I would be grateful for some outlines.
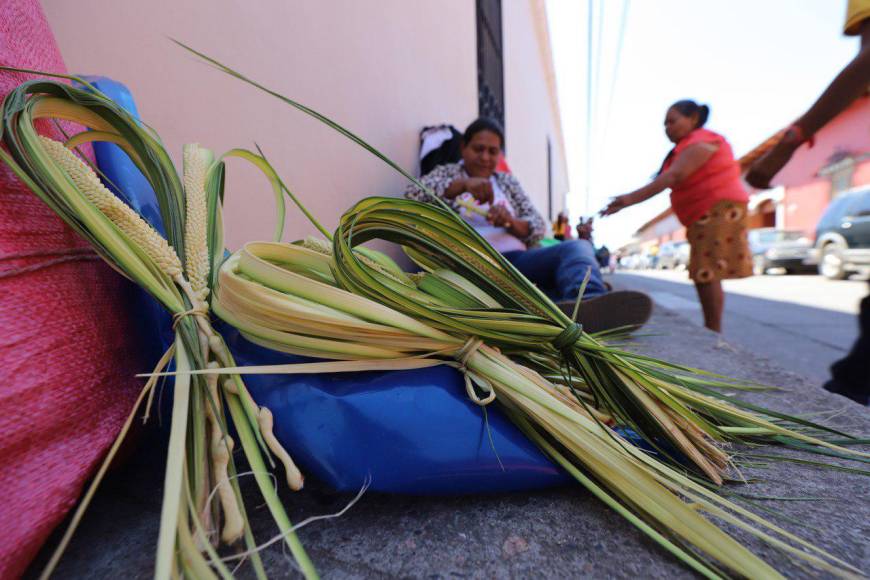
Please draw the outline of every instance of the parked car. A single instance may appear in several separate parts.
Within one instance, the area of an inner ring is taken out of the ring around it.
[[[833,199],[819,221],[816,230],[815,250],[813,257],[818,266],[819,273],[830,279],[843,279],[853,272],[870,267],[870,185],[862,187],[839,195]]]
[[[620,266],[625,269],[634,270],[645,269],[648,265],[648,261],[647,256],[637,253],[620,258]]]
[[[689,251],[689,247],[688,242],[684,241],[678,242],[669,242],[662,244],[658,256],[657,269],[679,269],[688,267]]]
[[[679,243],[676,252],[675,269],[682,270],[688,269],[690,258],[690,246],[687,240]]]
[[[749,232],[748,236],[750,249],[752,253],[753,269],[756,275],[766,274],[770,269],[777,268],[783,269],[788,273],[803,271],[814,271],[814,266],[809,261],[812,244],[802,231],[785,230],[773,228],[759,228]]]

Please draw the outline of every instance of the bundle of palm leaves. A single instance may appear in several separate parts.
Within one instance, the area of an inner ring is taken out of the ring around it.
[[[236,149],[219,158],[198,145],[186,146],[181,178],[155,134],[91,87],[75,88],[58,81],[41,80],[24,83],[3,101],[1,159],[113,266],[154,296],[175,318],[176,342],[148,379],[141,401],[161,374],[175,375],[173,412],[156,575],[226,576],[231,575],[216,546],[243,540],[259,577],[264,575],[238,487],[228,421],[230,417],[266,502],[304,574],[315,574],[270,483],[266,468],[273,455],[283,462],[292,488],[301,488],[301,476],[271,432],[271,414],[250,397],[241,378],[244,373],[349,372],[451,364],[465,374],[468,396],[479,405],[500,404],[516,425],[589,490],[696,571],[711,577],[726,571],[749,577],[776,576],[777,572],[701,514],[707,514],[745,530],[820,569],[841,576],[857,570],[720,496],[715,490],[732,471],[726,444],[745,441],[822,447],[842,455],[859,454],[825,441],[825,427],[755,407],[719,394],[719,387],[742,387],[733,381],[623,350],[587,334],[448,208],[389,198],[366,198],[347,211],[334,235],[323,228],[289,192],[264,155]],[[270,180],[280,208],[274,242],[253,242],[225,260],[220,204],[228,155],[254,163]],[[155,189],[167,231],[166,240],[104,186],[75,148],[95,139],[120,144]],[[239,330],[252,341],[272,349],[326,359],[330,362],[239,368],[209,319],[210,311]],[[290,195],[326,238],[282,245],[283,193]],[[37,135],[33,121],[45,117],[75,121],[90,129],[61,144]],[[363,140],[319,114],[198,53],[225,72],[262,89],[328,124],[413,179]],[[405,273],[389,257],[361,245],[376,238],[399,244],[422,271]],[[649,453],[624,440],[616,426],[632,428],[656,453]],[[161,372],[173,357],[177,368],[171,373]]]
[[[484,241],[476,244],[453,231],[427,231],[423,224],[429,211],[441,216],[450,227],[465,228],[451,212],[416,202],[386,198],[367,198],[346,213],[332,243],[312,238],[293,244],[251,242],[222,264],[212,306],[214,313],[239,330],[249,340],[267,348],[332,361],[217,370],[204,372],[277,373],[346,372],[451,365],[465,374],[468,396],[479,405],[497,404],[555,462],[565,468],[581,484],[695,570],[715,577],[717,565],[747,577],[773,576],[776,572],[700,514],[705,511],[831,573],[850,572],[850,567],[719,495],[715,490],[725,476],[737,474],[723,443],[747,441],[762,444],[796,441],[832,448],[836,446],[808,433],[803,420],[796,430],[763,418],[762,413],[743,410],[715,396],[716,388],[733,383],[612,347],[580,332],[573,353],[565,354],[551,344],[564,330],[518,307],[506,307],[495,299],[527,291],[503,279],[482,289],[485,280],[498,280],[498,272],[434,251],[428,252],[423,273],[407,275],[383,255],[351,251],[347,242],[362,243],[377,229],[384,239],[403,242],[408,253],[419,258],[421,246],[443,244],[472,253],[491,251]],[[597,391],[608,393],[615,387],[594,375],[570,376],[571,355],[583,364],[591,359],[620,377],[647,407],[619,416]],[[671,436],[646,440],[660,452],[653,455],[629,443],[615,427],[629,425],[641,433],[637,418],[649,421],[642,413],[661,414],[674,425]],[[650,384],[676,404],[661,407]],[[399,223],[414,235],[402,239],[391,226]],[[539,307],[560,311],[542,296]],[[710,475],[697,465],[713,466]]]
[[[209,299],[224,252],[220,210],[223,164],[210,151],[194,144],[186,146],[181,178],[155,134],[106,97],[79,79],[86,88],[76,88],[54,80],[36,80],[24,83],[7,96],[2,106],[2,139],[8,150],[0,149],[0,157],[26,185],[93,246],[107,263],[151,294],[174,318],[175,342],[158,363],[157,372],[173,361],[180,376],[175,380],[163,504],[155,574],[159,579],[184,575],[204,578],[231,573],[214,548],[220,543],[244,542],[259,577],[265,576],[242,502],[228,421],[229,416],[268,507],[302,571],[311,578],[317,575],[296,536],[270,479],[267,465],[275,466],[273,456],[284,462],[289,486],[297,490],[303,485],[300,473],[273,434],[270,410],[256,406],[239,375],[190,376],[188,370],[234,366],[234,359],[209,319]],[[74,153],[77,146],[90,141],[112,142],[121,146],[154,188],[168,234],[165,238],[105,186],[83,156]],[[65,144],[39,135],[33,124],[39,119],[60,119],[77,122],[90,130],[69,137]],[[43,576],[50,574],[133,417],[132,413]],[[228,155],[244,158],[265,169],[264,161],[251,152],[231,151]],[[145,385],[135,408],[153,391],[158,378],[153,375]],[[266,173],[277,186],[277,175]]]

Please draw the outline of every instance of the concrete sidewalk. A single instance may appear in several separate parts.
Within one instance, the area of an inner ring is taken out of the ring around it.
[[[316,522],[299,531],[300,538],[321,574],[327,578],[418,577],[523,578],[527,577],[650,578],[692,577],[685,567],[578,486],[541,492],[453,498],[423,498],[368,494],[342,518]],[[61,578],[150,578],[158,530],[163,469],[158,446],[146,438],[141,455],[113,474],[98,495],[54,577]],[[766,500],[757,503],[788,518],[760,512],[765,517],[870,573],[870,556],[867,546],[870,535],[870,477],[779,462],[766,469],[754,469],[744,474],[764,479],[763,483],[732,487],[733,491],[759,496],[827,498],[818,502]],[[870,415],[867,408],[826,392],[762,358],[719,341],[717,336],[660,307],[647,328],[650,336],[639,338],[632,348],[668,360],[692,365],[730,376],[786,387],[789,391],[746,395],[746,399],[794,414],[840,411],[824,422],[856,435],[870,436]],[[351,497],[332,495],[312,482],[299,495],[281,491],[292,520],[338,511]],[[814,571],[797,570],[782,553],[737,535],[788,577],[815,577]],[[294,576],[292,559],[277,543],[262,554],[271,577]],[[276,533],[265,507],[250,509],[257,537],[262,541]],[[244,483],[250,498],[258,497],[251,481]],[[248,566],[239,576],[254,577]],[[851,462],[850,466],[867,468],[867,464]],[[30,571],[39,571],[39,560]]]
[[[860,302],[868,293],[867,282],[860,280],[831,281],[820,276],[772,275],[722,281],[726,298],[723,319],[725,339],[762,355],[822,385],[829,377],[829,366],[849,353],[859,334],[858,317]],[[645,292],[662,307],[673,310],[698,325],[703,325],[703,317],[695,288],[686,272],[660,271],[619,271],[609,278],[613,284]]]

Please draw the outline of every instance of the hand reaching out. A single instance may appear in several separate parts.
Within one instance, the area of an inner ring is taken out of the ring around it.
[[[623,194],[625,195],[616,196],[612,198],[606,207],[599,211],[599,215],[603,217],[614,214],[633,204],[630,194]]]

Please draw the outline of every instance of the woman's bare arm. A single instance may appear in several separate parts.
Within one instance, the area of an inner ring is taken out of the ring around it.
[[[704,165],[718,149],[718,145],[707,143],[696,143],[683,150],[672,165],[653,179],[649,184],[630,193],[613,198],[607,207],[600,212],[601,216],[611,215],[627,207],[640,203],[669,188],[679,185]]]

